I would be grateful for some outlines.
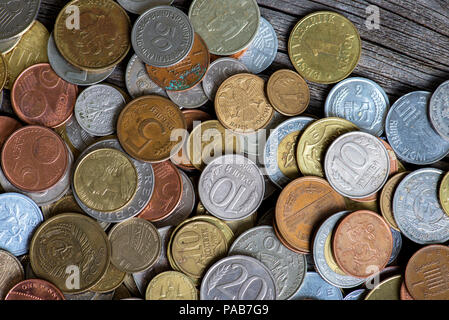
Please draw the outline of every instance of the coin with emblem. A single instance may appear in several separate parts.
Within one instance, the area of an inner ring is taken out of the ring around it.
[[[189,277],[184,274],[180,272],[174,271],[166,271],[155,276],[148,285],[145,296],[145,300],[198,300],[198,292],[193,281]]]

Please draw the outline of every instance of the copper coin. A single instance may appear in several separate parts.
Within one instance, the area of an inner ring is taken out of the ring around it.
[[[406,286],[405,282],[402,282],[402,284],[400,290],[400,299],[403,300],[414,300],[414,299],[410,294]]]
[[[68,154],[67,149],[62,139],[52,130],[44,127],[36,126],[27,126],[17,130],[8,138],[3,147],[1,156],[3,172],[7,178],[13,185],[22,190],[30,192],[41,192],[47,190],[61,180],[67,170],[68,162]]]
[[[184,91],[192,88],[202,80],[206,73],[210,63],[210,57],[208,49],[204,41],[196,32],[195,35],[193,46],[189,54],[180,62],[170,67],[163,68],[146,65],[147,71],[151,79],[159,86],[166,90],[175,91]]]
[[[63,293],[55,286],[49,282],[44,280],[36,279],[29,279],[21,282],[14,286],[8,293],[5,300],[65,300]]]
[[[207,121],[212,119],[208,113],[198,110],[187,109],[182,111],[185,117],[187,126],[187,130],[190,134],[194,127],[195,126],[204,121]],[[188,157],[187,150],[187,138],[184,144],[178,153],[172,156],[171,159],[174,164],[180,168],[186,170],[194,170],[195,168],[190,161]]]
[[[449,247],[445,245],[429,245],[418,250],[410,259],[407,265],[405,273],[405,281],[408,291],[415,300],[449,300]]]
[[[274,220],[273,223],[273,228],[275,232],[275,234],[279,240],[284,246],[290,250],[299,254],[307,254],[307,252],[299,250],[296,250],[298,249],[292,247],[282,236],[279,232],[279,230]]]
[[[182,182],[182,178],[177,168],[169,161],[153,164],[152,163],[155,177],[155,182],[153,194],[148,204],[138,216],[139,217],[153,222],[155,221],[159,221],[169,216],[176,208],[181,199],[183,189]]]
[[[393,238],[390,228],[383,218],[376,213],[368,210],[360,210],[352,213],[347,216],[340,222],[335,231],[333,242],[333,249],[335,260],[338,265],[345,273],[354,277],[365,278],[385,268],[391,256],[393,245]]]
[[[334,213],[345,210],[346,207],[344,198],[333,189],[326,180],[316,177],[303,177],[290,182],[282,191],[277,201],[275,214],[276,224],[280,234],[295,250],[310,253],[313,237],[313,233],[319,222],[323,221]]]
[[[11,134],[18,129],[22,127],[22,125],[16,120],[10,117],[4,116],[0,116],[0,150],[4,143]]]
[[[22,72],[14,83],[11,93],[11,100],[14,111],[20,119],[29,124],[34,124],[54,128],[64,124],[72,115],[76,100],[78,91],[78,86],[65,81],[56,74],[48,63],[42,63],[31,66]]]

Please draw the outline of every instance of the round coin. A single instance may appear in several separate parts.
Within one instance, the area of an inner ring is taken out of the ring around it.
[[[399,231],[399,228],[396,223],[394,219],[393,210],[392,205],[393,207],[393,198],[395,191],[397,187],[401,181],[406,175],[411,173],[407,171],[403,172],[397,174],[390,178],[384,186],[381,193],[380,198],[380,208],[382,215],[387,223],[395,230]]]
[[[303,284],[293,297],[292,300],[343,300],[343,295],[341,289],[331,285],[322,279],[318,273],[314,272],[307,272],[305,279]]]
[[[58,287],[47,281],[38,279],[29,279],[20,282],[13,287],[8,293],[5,300],[65,300],[64,294],[60,291]]]
[[[0,149],[8,138],[18,129],[22,127],[22,126],[18,121],[13,118],[6,116],[0,116]]]
[[[9,252],[5,250],[0,250],[0,299],[3,300],[6,296],[9,291],[18,283],[24,280],[24,269],[22,265],[18,259],[14,255]]]
[[[171,5],[173,2],[173,0],[117,0],[117,1],[123,8],[132,13],[136,14],[141,15],[149,9],[157,6],[166,5]]]
[[[429,117],[434,129],[438,132],[438,134],[446,140],[449,140],[449,113],[447,113],[447,106],[449,98],[449,80],[440,85],[437,89],[433,94],[430,100],[429,109]]]
[[[148,285],[145,296],[145,300],[198,300],[198,293],[194,283],[190,278],[182,273],[174,271],[166,271],[155,276]]]
[[[414,299],[410,294],[406,286],[405,281],[403,281],[400,290],[400,300],[414,300]]]
[[[104,275],[98,283],[90,289],[91,291],[101,293],[106,293],[114,290],[122,284],[126,275],[126,273],[117,269],[112,263],[110,263],[105,274]]]
[[[448,216],[449,214],[449,173],[446,173],[443,178],[440,184],[439,189],[439,200],[442,208]]]
[[[0,40],[4,41],[13,38],[22,34],[27,30],[28,30],[36,18],[38,13],[41,2],[40,0],[33,0],[17,1],[3,1],[0,5],[0,12],[2,18],[0,24]]]
[[[404,278],[400,275],[395,276],[385,280],[379,284],[370,291],[365,298],[365,300],[400,300],[400,288]]]

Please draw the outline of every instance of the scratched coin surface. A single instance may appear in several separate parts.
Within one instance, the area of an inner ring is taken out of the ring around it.
[[[208,102],[208,97],[205,95],[202,84],[198,84],[192,88],[187,91],[183,92],[174,91],[170,90],[167,90],[167,94],[169,98],[181,108],[189,109],[198,108],[202,106]]]
[[[268,226],[259,226],[248,230],[239,236],[234,242],[229,251],[228,255],[240,255],[249,256],[255,258],[261,262],[270,270],[275,281],[276,286],[277,300],[285,300],[290,298],[301,286],[306,275],[307,269],[305,256],[296,253],[288,249],[278,240],[272,227]]]
[[[10,290],[4,300],[65,300],[64,295],[58,287],[47,281],[38,279],[28,279],[18,283]]]
[[[293,65],[300,75],[307,80],[313,82],[326,84],[335,83],[344,79],[350,75],[358,64],[361,54],[361,40],[357,29],[350,20],[341,15],[334,12],[326,11],[319,11],[310,14],[299,21],[295,26],[290,34],[288,45],[288,50],[290,59]]]
[[[145,296],[145,300],[198,300],[198,293],[194,283],[189,277],[184,274],[180,272],[174,271],[166,271],[155,276],[148,285]]]
[[[393,212],[394,218],[400,230],[406,237],[415,242],[421,244],[430,244],[443,243],[449,240],[449,216],[445,213],[440,204],[438,197],[438,186],[443,177],[443,173],[441,170],[432,168],[424,168],[415,171],[407,175],[399,184],[394,194],[393,201]]]
[[[362,130],[376,136],[380,136],[384,130],[385,118],[389,109],[390,105],[388,97],[384,90],[378,84],[371,80],[365,78],[353,77],[344,80],[333,87],[326,99],[325,106],[325,113],[326,117],[338,117],[346,119],[352,122]]]
[[[315,272],[307,272],[303,285],[299,289],[292,298],[292,300],[343,300],[343,295],[341,289],[334,286],[330,284],[323,280],[319,274]]]
[[[117,1],[123,8],[132,13],[140,15],[142,14],[149,9],[156,6],[167,5],[167,6],[172,4],[174,0],[117,0]]]
[[[398,99],[392,106],[389,111],[386,120],[386,135],[389,142],[399,159],[409,163],[420,165],[432,164],[444,158],[449,152],[449,143],[436,132],[432,126],[428,116],[428,110],[431,93],[424,91],[416,91],[407,94]]]
[[[30,257],[32,269],[39,278],[44,279],[53,283],[64,293],[80,293],[88,290],[100,281],[102,277],[105,273],[109,264],[111,248],[106,234],[96,221],[91,218],[81,214],[75,213],[65,213],[53,217],[41,224],[34,234],[30,246]],[[75,266],[79,268],[79,288],[73,288],[67,280],[66,268]]]
[[[39,0],[16,0],[6,1],[7,0],[0,2],[0,14],[1,18],[0,27],[0,40],[2,41],[11,39],[22,34],[29,29],[37,16],[41,1]]]
[[[200,300],[276,300],[276,286],[275,281],[271,272],[264,264],[255,258],[241,255],[234,255],[221,259],[209,268],[201,283],[200,292]],[[236,284],[231,287],[230,284]]]
[[[399,231],[399,228],[396,223],[394,219],[393,210],[393,197],[396,189],[399,184],[404,177],[411,172],[405,171],[407,172],[402,172],[397,174],[390,178],[384,186],[381,193],[380,198],[380,208],[382,215],[387,223],[395,230]]]
[[[172,66],[181,61],[188,55],[192,48],[194,40],[194,30],[187,16],[181,10],[174,7],[166,6],[159,6],[148,10],[137,19],[132,30],[131,39],[134,50],[138,57],[147,64],[151,66],[163,68]]]
[[[14,255],[9,252],[5,250],[0,250],[0,299],[3,300],[6,296],[10,289],[11,289],[18,283],[25,279],[24,269],[22,265],[18,259]]]
[[[442,137],[446,140],[449,140],[449,114],[448,110],[449,90],[449,80],[440,85],[431,97],[429,104],[429,116],[431,123],[433,127],[438,133]]]

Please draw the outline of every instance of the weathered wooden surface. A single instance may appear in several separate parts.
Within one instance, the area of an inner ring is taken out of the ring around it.
[[[449,0],[311,0],[257,0],[260,6],[262,16],[268,20],[275,28],[279,41],[279,50],[275,61],[269,69],[264,73],[268,75],[281,68],[293,68],[288,56],[287,45],[289,34],[295,24],[305,15],[318,10],[328,10],[340,13],[350,19],[359,30],[363,43],[363,49],[361,59],[353,74],[371,79],[379,83],[386,91],[392,102],[405,93],[416,90],[424,90],[433,91],[442,82],[449,79]],[[68,1],[60,0],[43,0],[38,18],[51,32],[57,14]],[[311,105],[309,112],[322,116],[324,101],[332,85],[320,85],[309,83],[311,91]],[[368,14],[365,9],[370,5],[377,5],[380,10],[380,29],[369,30],[365,25]],[[107,81],[124,88],[124,71],[132,51],[128,58],[121,64]],[[174,5],[187,12],[191,1],[175,0]],[[8,93],[6,93],[4,103],[8,104]],[[131,20],[135,20],[136,16],[130,13]]]

